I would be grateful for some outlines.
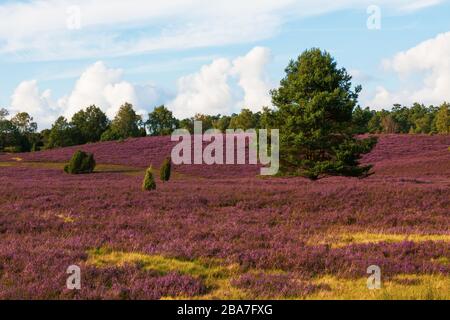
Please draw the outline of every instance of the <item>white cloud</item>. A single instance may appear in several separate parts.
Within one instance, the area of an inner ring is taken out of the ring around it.
[[[66,117],[70,118],[75,112],[90,105],[94,104],[100,107],[104,110],[108,117],[113,118],[117,112],[120,106],[127,102],[132,104],[140,114],[144,114],[150,110],[157,104],[161,102],[164,97],[163,93],[155,87],[151,85],[135,85],[122,80],[123,72],[121,69],[108,69],[103,62],[99,61],[86,69],[77,81],[71,94],[59,100],[59,105],[64,111]]]
[[[178,93],[175,99],[168,106],[173,112],[176,117],[182,118],[189,117],[197,113],[214,114],[223,113],[228,113],[229,109],[232,104],[232,93],[228,81],[231,64],[228,59],[215,59],[211,64],[203,66],[198,73],[182,77],[178,81]]]
[[[135,85],[122,80],[123,74],[122,70],[118,69],[111,69],[106,67],[103,62],[96,62],[85,70],[77,81],[72,91],[69,95],[62,97],[56,102],[52,100],[50,90],[46,90],[41,93],[38,87],[36,80],[22,82],[16,89],[11,98],[11,111],[16,112],[23,111],[27,112],[37,120],[40,128],[48,128],[56,118],[57,116],[62,115],[69,119],[79,110],[94,104],[101,108],[110,118],[114,117],[120,106],[126,102],[132,103],[138,113],[144,114],[153,109],[155,105],[162,103],[165,98],[164,92],[151,85]]]
[[[409,103],[418,102],[430,104],[438,104],[444,101],[450,101],[450,31],[436,36],[435,38],[425,41],[406,51],[400,52],[391,59],[383,61],[383,65],[386,70],[395,72],[399,77],[402,89],[398,91],[388,89],[382,86],[379,86],[373,99],[369,101],[369,105],[379,108],[389,108],[395,103]],[[422,79],[417,82],[416,79]]]
[[[11,113],[26,112],[33,116],[35,121],[40,121],[38,122],[47,128],[56,118],[56,116],[60,111],[52,99],[50,90],[46,90],[41,93],[38,87],[36,79],[29,81],[24,81],[18,85],[11,97]]]
[[[141,53],[164,49],[180,49],[250,42],[269,38],[278,32],[286,21],[346,9],[365,9],[368,5],[375,4],[373,0],[342,0],[338,1],[318,0],[299,1],[293,0],[218,0],[212,1],[194,0],[190,1],[180,0],[163,1],[139,0],[100,0],[94,1],[84,0],[9,1],[0,5],[0,54],[19,60],[43,60],[114,56]],[[446,0],[379,0],[375,2],[383,8],[383,12],[402,13],[417,10],[440,3]],[[66,10],[72,6],[78,6],[80,10],[81,30],[71,30],[67,28],[67,21],[70,17]]]
[[[57,116],[62,115],[69,119],[79,110],[94,104],[101,108],[109,118],[113,118],[121,105],[127,102],[132,103],[138,113],[143,115],[152,110],[154,106],[167,102],[169,109],[173,110],[175,116],[181,118],[190,117],[197,113],[214,114],[229,114],[239,110],[244,106],[256,111],[260,110],[262,106],[271,106],[269,92],[271,87],[265,69],[270,60],[270,50],[262,47],[256,47],[245,55],[232,60],[223,58],[219,58],[204,66],[196,73],[179,78],[177,85],[178,93],[172,101],[163,90],[152,85],[136,85],[123,80],[123,71],[119,69],[108,68],[103,62],[99,61],[90,66],[80,75],[71,92],[55,101],[51,97],[51,91],[47,90],[41,93],[36,80],[22,82],[16,89],[13,95],[11,104],[13,112],[24,111],[35,117],[41,129],[50,127]]]
[[[271,106],[271,102],[269,92],[271,86],[266,74],[265,69],[270,60],[270,50],[262,47],[255,47],[246,55],[235,59],[231,61],[225,58],[215,59],[211,64],[205,65],[196,73],[182,77],[178,81],[178,92],[176,98],[168,104],[169,109],[173,110],[175,117],[184,118],[192,116],[197,113],[214,115],[219,114],[229,114],[244,107],[250,108],[254,111],[259,111],[264,106]],[[241,96],[235,88],[240,87],[242,92]]]
[[[271,98],[269,94],[269,91],[272,87],[268,79],[265,69],[271,58],[269,49],[261,47],[254,47],[247,55],[238,58],[233,61],[233,66],[232,73],[239,77],[238,83],[244,91],[244,99],[237,104],[250,108],[253,111],[259,111],[262,106],[271,106]]]
[[[111,101],[119,99],[118,90],[121,94],[125,94],[123,87],[126,83],[120,84],[123,71],[115,69],[108,69],[103,62],[96,62],[95,64],[87,68],[78,79],[72,92],[69,96],[63,98],[59,103],[61,107],[65,110],[65,116],[70,117],[81,108],[94,104],[99,106],[103,106],[108,111],[112,106]],[[129,89],[126,96],[130,97]]]

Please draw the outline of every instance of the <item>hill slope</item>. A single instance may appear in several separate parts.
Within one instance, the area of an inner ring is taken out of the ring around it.
[[[171,151],[169,138],[141,138],[33,153],[0,156],[0,299],[53,299],[94,298],[135,299],[183,298],[213,298],[386,299],[450,299],[450,167],[449,136],[394,136],[381,136],[379,145],[363,160],[375,164],[375,174],[366,179],[332,177],[313,182],[300,178],[257,177],[257,168],[250,166],[177,166],[171,182],[163,183],[157,179],[157,190],[149,193],[140,190],[145,168],[150,162],[157,166]],[[63,173],[62,165],[78,147],[94,153],[99,165],[94,174],[73,176]],[[367,267],[377,264],[382,270],[383,288],[375,291],[366,289]],[[67,268],[77,264],[82,270],[82,290],[72,291],[66,289]]]

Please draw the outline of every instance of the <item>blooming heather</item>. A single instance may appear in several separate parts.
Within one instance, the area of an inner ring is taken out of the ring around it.
[[[305,295],[323,288],[313,286],[312,279],[329,274],[344,278],[358,279],[366,276],[367,266],[374,264],[380,266],[384,277],[389,278],[402,274],[434,274],[449,275],[450,246],[448,241],[409,241],[366,243],[351,242],[346,246],[337,247],[323,243],[323,239],[338,239],[343,234],[361,233],[450,235],[450,151],[450,136],[414,136],[391,135],[382,137],[373,152],[364,157],[364,162],[374,164],[375,174],[365,179],[334,177],[312,182],[302,178],[258,177],[259,170],[250,165],[236,166],[173,166],[171,184],[160,184],[155,192],[142,192],[141,187],[147,165],[152,162],[157,168],[170,151],[171,145],[167,137],[131,139],[123,142],[108,142],[83,146],[83,150],[94,153],[99,167],[105,164],[118,164],[135,170],[99,170],[91,175],[67,175],[52,162],[67,162],[77,147],[16,155],[0,154],[0,298],[63,299],[103,298],[124,299],[158,299],[162,297],[198,297],[211,290],[205,278],[180,272],[159,273],[133,265],[118,265],[102,268],[88,264],[90,250],[97,248],[164,256],[181,260],[218,261],[225,266],[238,265],[239,271],[230,284],[250,293],[250,297]],[[66,289],[67,269],[71,265],[79,265],[82,273],[82,290],[75,292]],[[285,277],[302,281],[293,287],[283,284]],[[274,270],[287,275],[267,276]],[[255,273],[262,276],[241,276]]]

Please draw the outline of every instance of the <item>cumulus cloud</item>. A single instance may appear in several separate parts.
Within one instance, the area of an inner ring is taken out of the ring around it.
[[[165,98],[165,93],[161,90],[152,85],[135,85],[123,80],[123,71],[119,69],[113,69],[109,68],[102,62],[96,62],[85,70],[75,84],[74,88],[71,93],[55,101],[52,99],[50,90],[46,90],[41,93],[36,80],[26,81],[19,84],[11,98],[11,111],[16,112],[23,111],[27,112],[35,118],[41,128],[48,128],[58,115],[63,115],[70,119],[76,112],[93,104],[99,107],[111,118],[113,118],[122,104],[128,102],[133,104],[138,113],[144,114],[151,110],[156,105],[162,102]]]
[[[173,99],[164,90],[153,85],[137,85],[123,80],[124,72],[120,69],[109,68],[101,61],[95,63],[87,68],[79,77],[70,93],[56,100],[52,99],[50,90],[40,91],[36,80],[22,82],[16,89],[12,97],[12,111],[26,111],[36,118],[41,128],[48,128],[58,115],[63,115],[69,119],[79,110],[94,104],[101,108],[110,118],[114,117],[120,106],[127,102],[131,103],[140,114],[145,114],[152,110],[154,106],[166,103],[178,118],[191,117],[197,113],[212,114],[229,114],[246,107],[258,112],[263,106],[271,106],[269,92],[271,85],[267,75],[265,69],[270,60],[270,50],[262,47],[256,47],[245,55],[234,59],[219,58],[214,60],[209,64],[202,66],[198,72],[181,77],[177,80],[177,93]]]
[[[239,78],[238,83],[244,92],[244,99],[237,104],[247,107],[254,111],[259,111],[262,106],[271,106],[271,99],[268,91],[271,89],[271,85],[265,70],[266,65],[269,63],[271,58],[269,49],[261,47],[254,47],[247,55],[238,58],[233,61],[233,67],[231,71],[234,74]]]
[[[178,93],[175,99],[169,103],[169,107],[173,112],[176,117],[183,118],[191,116],[197,113],[215,114],[222,113],[227,113],[232,103],[232,94],[228,83],[229,73],[231,66],[230,62],[226,59],[216,59],[211,64],[203,66],[197,73],[182,77],[178,81]]]
[[[18,86],[11,97],[11,105],[10,110],[12,114],[20,112],[26,112],[33,116],[36,121],[37,119],[42,126],[48,127],[55,120],[55,116],[60,110],[51,98],[51,90],[40,91],[36,80],[32,80],[30,81],[23,81]]]
[[[33,0],[29,1],[8,1],[0,5],[0,53],[14,59],[29,60],[47,60],[113,56],[141,53],[164,49],[178,49],[233,44],[266,39],[277,33],[286,21],[347,9],[364,9],[373,4],[373,0],[342,0],[330,2],[329,0],[309,0],[305,1],[289,0],[251,0],[243,1],[237,0],[193,1],[177,0],[166,1],[136,0],[123,1],[119,0],[50,0],[46,1]],[[377,0],[376,4],[382,6],[386,12],[403,13],[417,10],[441,3],[446,0]],[[80,30],[68,28],[68,23],[79,12]],[[74,7],[78,10],[68,10]]]
[[[211,64],[205,65],[196,73],[182,77],[178,81],[178,93],[174,100],[167,105],[173,111],[175,116],[180,118],[184,118],[192,116],[197,113],[210,114],[210,115],[221,114],[229,114],[244,107],[250,108],[254,111],[259,111],[262,107],[271,105],[269,94],[271,86],[265,71],[265,69],[270,60],[270,50],[262,47],[256,47],[244,56],[231,60],[223,58],[215,59]],[[241,94],[235,89],[240,87]]]
[[[383,63],[384,68],[389,71],[395,72],[399,79],[401,84],[402,90],[390,90],[382,86],[377,87],[375,97],[368,103],[373,106],[386,108],[391,106],[395,103],[406,103],[421,102],[429,104],[438,104],[444,101],[450,101],[450,31],[436,36],[435,38],[425,41],[406,51],[400,52],[390,59],[385,60]],[[417,83],[416,79],[423,79]]]

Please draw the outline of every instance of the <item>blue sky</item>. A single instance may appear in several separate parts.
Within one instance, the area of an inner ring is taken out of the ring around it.
[[[95,103],[112,117],[122,102],[131,101],[142,114],[151,111],[155,105],[165,103],[180,118],[199,112],[214,114],[234,112],[245,106],[255,110],[270,104],[269,89],[277,86],[289,59],[295,58],[305,49],[315,47],[329,50],[339,63],[354,75],[354,83],[364,85],[360,103],[378,109],[391,107],[392,103],[408,104],[417,101],[436,104],[450,99],[450,2],[441,0],[383,1],[346,0],[329,2],[325,1],[262,0],[258,1],[187,1],[173,0],[168,4],[151,1],[132,0],[126,1],[77,1],[50,0],[40,1],[0,1],[0,106],[8,108],[11,112],[26,111],[34,116],[41,128],[48,127],[57,115],[62,114],[69,117],[79,109]],[[366,10],[371,5],[377,5],[380,10],[381,29],[369,30],[366,23],[370,16]]]

